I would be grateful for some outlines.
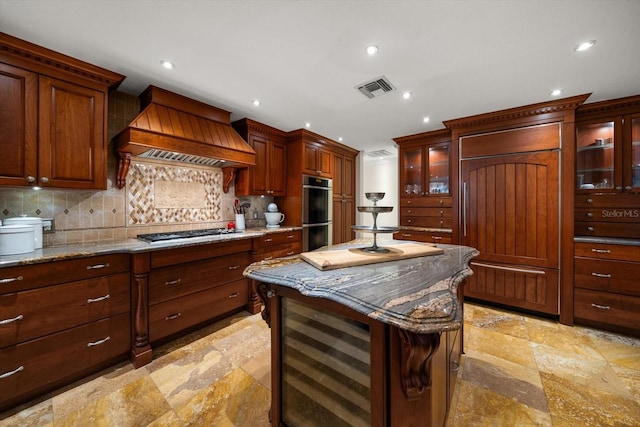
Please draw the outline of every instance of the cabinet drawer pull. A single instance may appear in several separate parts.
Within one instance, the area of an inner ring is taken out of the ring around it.
[[[402,233],[402,237],[411,237],[412,235],[413,234],[406,233]]]
[[[602,278],[611,278],[611,274],[604,274],[600,273],[592,272],[592,276]]]
[[[296,236],[292,235],[287,235],[286,239],[287,238],[288,239],[292,239]]]
[[[407,222],[410,223],[413,221],[410,219],[408,219]]]
[[[86,268],[87,270],[98,269],[106,268],[110,266],[109,262],[104,264],[99,264],[88,266]]]
[[[586,230],[593,232],[595,230],[594,227],[590,226],[586,228],[588,229]]]
[[[181,316],[181,313],[179,312],[165,317],[165,320],[173,320]]]
[[[239,292],[235,292],[235,293],[229,295],[228,298],[231,299],[235,298],[241,295],[240,294]]]
[[[610,310],[610,306],[601,305],[593,303],[592,302],[591,306],[598,309],[606,310]]]
[[[270,260],[274,257],[271,256],[267,256],[269,257],[266,257],[262,260]]]
[[[409,209],[408,208],[407,213],[411,214],[413,212],[411,211],[413,210]]]
[[[103,339],[93,342],[91,342],[87,343],[87,347],[94,347],[105,343],[110,340],[110,336],[108,336]]]
[[[434,240],[438,240],[436,241],[442,240],[442,237],[438,236],[432,236],[433,241]]]
[[[0,374],[0,379],[3,379],[11,376],[24,370],[24,368],[23,366],[19,366],[19,367],[12,371],[7,372],[2,374]]]
[[[593,203],[593,199],[589,198],[587,200],[586,198],[586,203],[591,203],[589,204]]]
[[[0,321],[0,325],[5,325],[13,323],[19,321],[23,319],[23,315],[21,314],[11,319],[7,319]]]
[[[598,253],[610,254],[611,252],[611,250],[607,249],[598,249],[592,248],[591,252]]]
[[[23,280],[23,276],[19,276],[17,277],[0,279],[0,284],[9,283],[13,282],[14,281],[19,281]]]
[[[271,242],[274,240],[271,238],[265,238],[265,242]]]
[[[592,218],[594,216],[593,213],[589,212],[585,215],[589,218]]]
[[[104,295],[104,296],[93,299],[87,299],[87,303],[89,304],[102,301],[107,300],[110,298],[110,294],[109,294]]]
[[[234,266],[229,266],[228,269],[231,270],[235,270],[241,267],[239,266],[241,265],[232,265]]]
[[[179,278],[174,280],[168,281],[165,282],[165,285],[172,285],[179,284],[181,282],[181,278]]]
[[[293,255],[295,252],[296,251],[290,251],[285,254],[288,256]]]
[[[495,269],[499,270],[515,272],[529,274],[536,274],[545,275],[545,272],[536,270],[519,268],[510,267],[506,267],[475,262],[471,262],[470,265],[478,266],[482,267]]]

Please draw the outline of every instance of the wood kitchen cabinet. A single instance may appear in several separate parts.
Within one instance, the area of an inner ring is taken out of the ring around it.
[[[640,238],[640,168],[640,95],[625,98],[589,104],[580,107],[576,113],[576,160],[575,235],[628,238]]]
[[[454,223],[454,241],[477,248],[481,254],[470,264],[474,272],[464,287],[465,297],[559,317],[560,322],[571,325],[573,309],[573,212],[575,161],[575,125],[576,109],[587,99],[588,95],[577,96],[443,122],[452,132],[452,159],[452,184],[459,194],[453,199]]]
[[[451,191],[449,183],[450,171],[450,156],[451,134],[449,130],[445,129],[417,134],[404,137],[394,138],[399,147],[400,232],[394,233],[394,239],[405,240],[414,240],[438,243],[450,243],[452,239],[453,216]]]
[[[137,368],[150,362],[152,358],[152,345],[165,341],[205,323],[248,307],[250,296],[250,288],[249,279],[243,277],[243,271],[251,262],[252,239],[247,238],[207,244],[132,254],[132,294],[133,324],[132,361]]]
[[[332,208],[333,220],[333,245],[350,241],[356,237],[352,227],[356,222],[355,180],[355,155],[351,153],[340,153],[332,152],[333,172],[332,178],[333,192]]]
[[[3,107],[0,111],[0,124],[2,128],[2,144],[7,150],[0,160],[0,185],[92,189],[106,189],[107,167],[107,117],[108,89],[117,87],[124,77],[120,75],[4,34],[0,33],[0,101]]]
[[[575,322],[593,327],[640,336],[640,280],[640,246],[630,244],[624,239],[606,239],[604,243],[600,238],[578,238],[575,244],[574,317]]]
[[[248,168],[239,168],[236,173],[235,195],[286,196],[286,177],[287,163],[285,133],[279,130],[252,120],[244,118],[231,124],[256,152],[256,165]]]
[[[125,254],[114,254],[12,267],[0,269],[2,287],[0,294],[0,411],[72,382],[126,358],[131,345],[129,267],[129,256]]]
[[[276,197],[276,203],[286,215],[283,226],[302,226],[302,189],[303,175],[320,176],[332,179],[334,196],[346,199],[355,198],[355,159],[359,151],[304,129],[299,129],[287,133],[287,187],[286,197]],[[356,222],[351,221],[348,217],[344,220],[344,215],[337,218],[345,224],[340,229],[345,235],[349,234],[345,230]],[[336,228],[336,208],[334,203],[334,231]],[[340,209],[337,215],[341,215],[344,209]]]

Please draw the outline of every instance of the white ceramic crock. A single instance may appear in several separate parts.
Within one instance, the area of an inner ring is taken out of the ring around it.
[[[0,255],[11,255],[27,253],[34,251],[34,227],[31,225],[4,225],[0,227]]]
[[[34,249],[41,249],[43,246],[43,226],[42,219],[38,217],[29,217],[25,215],[21,215],[20,217],[6,218],[4,221],[4,225],[30,225],[34,227]]]

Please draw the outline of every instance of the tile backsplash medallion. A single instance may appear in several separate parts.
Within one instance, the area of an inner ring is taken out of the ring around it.
[[[30,189],[0,188],[0,219],[22,215],[53,218],[55,222],[55,233],[44,235],[44,246],[85,243],[106,242],[135,238],[137,234],[219,227],[225,227],[234,217],[233,207],[235,200],[233,184],[225,195],[222,190],[222,170],[218,168],[195,166],[172,162],[165,162],[132,158],[125,188],[119,189],[113,184],[117,167],[111,139],[129,124],[139,111],[138,97],[117,91],[109,95],[108,130],[108,174],[107,191],[93,191],[45,189],[37,191]],[[243,197],[238,199],[251,204],[245,216],[248,227],[261,227],[265,225],[263,213],[272,197]]]

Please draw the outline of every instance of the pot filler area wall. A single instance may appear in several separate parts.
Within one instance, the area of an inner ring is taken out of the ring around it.
[[[41,190],[0,188],[0,220],[21,215],[54,218],[55,232],[43,235],[44,246],[115,241],[134,237],[138,234],[195,229],[224,227],[234,218],[235,189],[232,185],[228,193],[222,192],[222,172],[220,168],[195,166],[171,162],[163,162],[144,159],[132,159],[125,189],[118,189],[115,185],[116,163],[110,141],[108,165],[109,175],[107,191],[64,190],[46,189]],[[109,100],[109,141],[135,117],[139,109],[138,97],[121,92],[113,92]],[[260,227],[265,225],[263,213],[273,197],[244,197],[240,200],[249,202],[251,206],[246,213],[247,227]]]

